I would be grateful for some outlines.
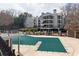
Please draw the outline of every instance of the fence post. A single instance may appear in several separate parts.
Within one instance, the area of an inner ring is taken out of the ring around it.
[[[61,31],[57,31],[59,32],[59,36],[61,36]]]
[[[66,33],[67,33],[67,37],[68,35],[68,29]]]
[[[52,35],[54,35],[54,32],[52,30]]]
[[[74,38],[76,38],[76,31],[74,31]]]

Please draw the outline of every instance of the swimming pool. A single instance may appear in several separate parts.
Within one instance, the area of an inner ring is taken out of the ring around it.
[[[66,52],[65,48],[64,47],[59,39],[60,38],[55,38],[41,37],[33,37],[25,35],[20,36],[22,35],[18,36],[13,36],[12,39],[12,43],[14,44],[18,44],[18,38],[20,40],[20,44],[23,45],[34,45],[39,41],[41,41],[42,42],[38,49],[36,50],[38,51],[42,51],[55,52]]]

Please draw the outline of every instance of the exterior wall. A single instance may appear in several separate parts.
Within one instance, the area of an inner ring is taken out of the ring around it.
[[[55,12],[53,15],[54,19],[53,20],[53,25],[56,30],[58,27],[58,23],[57,14]]]
[[[37,19],[40,20],[40,29],[62,29],[64,26],[64,20],[63,16],[59,15],[56,13],[50,14],[52,13],[45,13],[44,15],[44,13]],[[46,16],[46,17],[49,16],[49,15],[53,17],[52,19],[44,19],[42,18]],[[50,20],[50,22],[46,23],[42,23],[46,20],[49,21]],[[47,27],[46,28],[42,25],[47,25]],[[60,19],[57,17],[60,16]],[[39,22],[39,21],[38,20],[38,22]],[[52,21],[52,22],[51,23],[51,21]],[[59,24],[59,22],[60,22],[60,23]]]
[[[49,29],[50,28],[49,25],[53,25],[53,23],[44,23],[44,21],[49,21],[52,20],[53,21],[53,19],[43,19],[43,17],[51,14],[42,14],[39,18],[38,20],[40,20],[40,28],[43,29],[45,28],[45,29]],[[46,27],[43,26],[47,25]],[[38,22],[39,22],[39,21]]]

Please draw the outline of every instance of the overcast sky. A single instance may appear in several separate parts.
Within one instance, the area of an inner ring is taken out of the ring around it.
[[[16,4],[12,3],[14,4],[10,3],[6,3],[2,4],[0,2],[0,10],[13,9],[17,10],[19,12],[26,12],[30,13],[34,16],[38,16],[42,13],[40,12],[49,12],[53,13],[53,9],[57,9],[57,13],[58,12],[62,11],[59,9],[66,4],[62,3],[14,3]]]

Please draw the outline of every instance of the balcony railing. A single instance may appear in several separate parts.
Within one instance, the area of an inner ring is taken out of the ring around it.
[[[40,24],[43,25],[53,25],[53,23],[42,23],[44,24]]]

